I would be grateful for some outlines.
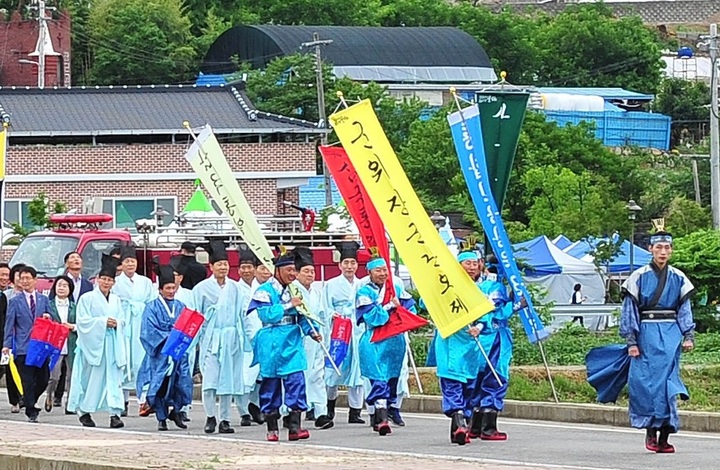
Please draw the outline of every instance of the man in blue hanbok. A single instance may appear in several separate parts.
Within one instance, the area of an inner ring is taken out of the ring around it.
[[[620,321],[620,335],[626,340],[627,349],[614,346],[593,349],[587,356],[588,380],[598,391],[599,400],[603,402],[615,401],[625,382],[617,377],[625,374],[629,389],[629,415],[631,427],[646,429],[645,445],[647,450],[658,453],[672,453],[676,450],[668,441],[669,435],[678,431],[679,427],[677,397],[688,399],[688,392],[679,375],[681,350],[689,351],[693,349],[695,325],[691,309],[690,298],[695,289],[684,273],[667,264],[673,251],[672,237],[669,233],[660,231],[650,237],[650,250],[653,257],[651,263],[633,272],[623,285],[622,290],[624,295]]]
[[[195,258],[183,255],[172,256],[170,264],[173,270],[176,289],[174,298],[184,304],[186,307],[195,310],[192,289],[181,286],[185,275],[188,271],[188,265]],[[197,335],[188,349],[186,354],[188,359],[189,372],[192,378],[195,367],[197,355]],[[180,417],[183,422],[189,422],[190,419],[188,415],[193,405],[187,404],[179,413]]]
[[[472,414],[470,437],[485,440],[498,441],[507,440],[507,434],[497,430],[497,421],[498,413],[503,410],[505,397],[507,393],[510,365],[512,359],[513,343],[512,333],[508,322],[513,313],[513,304],[509,298],[505,284],[499,281],[497,261],[494,255],[488,255],[483,281],[479,283],[480,290],[496,306],[493,311],[482,316],[476,323],[476,327],[480,329],[480,342],[490,361],[490,365],[484,360],[474,385],[474,395],[471,400]],[[495,374],[501,379],[499,384]]]
[[[80,415],[79,420],[84,427],[96,427],[90,413],[101,411],[110,413],[110,428],[121,428],[125,425],[120,418],[124,405],[122,386],[127,360],[124,337],[123,324],[119,319],[123,314],[121,301],[111,290],[114,284],[117,264],[116,259],[103,254],[101,270],[98,275],[96,288],[79,299],[76,312],[76,330],[78,335],[67,409]]]
[[[315,427],[319,429],[328,429],[334,426],[333,419],[327,413],[327,393],[325,383],[325,356],[321,345],[310,337],[305,336],[304,341],[304,347],[308,363],[304,373],[305,377],[307,401],[310,409],[307,413],[306,420],[314,421]],[[295,265],[298,277],[293,282],[299,292],[303,302],[303,307],[313,313],[324,325],[328,324],[322,304],[320,291],[311,285],[315,280],[315,272],[313,255],[310,249],[306,247],[296,247],[293,251],[295,258]],[[327,337],[329,333],[324,329],[322,334]],[[338,374],[332,369],[333,374]]]
[[[257,256],[250,249],[239,249],[239,264],[238,271],[240,278],[238,282],[238,286],[242,294],[242,311],[244,327],[247,338],[252,344],[257,333],[262,326],[256,311],[247,316],[247,310],[255,290],[259,284],[256,280],[256,270],[261,265]],[[265,424],[259,406],[259,386],[257,382],[259,367],[255,366],[244,368],[245,378],[245,383],[254,384],[250,392],[241,396],[237,399],[236,404],[241,416],[241,427],[251,426],[253,421],[259,424]],[[253,362],[253,350],[246,348],[244,361],[249,365]]]
[[[186,306],[180,301],[175,299],[176,285],[172,266],[157,266],[156,271],[160,296],[147,304],[144,314],[140,339],[146,352],[144,366],[147,370],[149,384],[147,392],[147,405],[155,410],[159,431],[166,431],[168,417],[179,428],[186,429],[179,411],[192,401],[192,380],[189,369],[187,355],[178,363],[161,352],[173,328],[175,322]]]
[[[472,326],[467,329],[463,329],[443,339],[437,331],[431,345],[436,363],[441,388],[443,409],[444,414],[451,419],[450,439],[453,444],[464,445],[470,442],[470,437],[466,424],[466,419],[470,417],[472,409],[470,403],[473,397],[474,387],[480,368],[484,361],[479,350],[477,338],[481,330],[480,326]],[[457,259],[471,278],[475,279],[478,275],[478,255],[474,250],[474,246],[469,246],[458,253]]]
[[[341,271],[341,275],[326,281],[323,287],[323,307],[332,317],[333,321],[337,318],[349,318],[352,322],[352,333],[348,350],[344,359],[338,366],[342,374],[339,377],[333,368],[326,368],[325,375],[328,399],[328,416],[334,420],[336,402],[338,394],[338,385],[346,386],[348,390],[348,400],[349,410],[348,423],[353,424],[365,424],[364,420],[360,418],[364,398],[363,379],[360,372],[359,343],[365,329],[364,324],[357,325],[355,311],[355,300],[356,292],[360,285],[360,280],[355,276],[358,268],[357,255],[359,244],[354,241],[345,241],[340,243],[336,247],[340,255],[339,267]],[[332,331],[331,324],[328,331]]]
[[[205,321],[199,335],[199,358],[202,377],[203,403],[206,413],[205,433],[214,433],[217,425],[218,433],[235,433],[230,424],[233,399],[250,392],[255,384],[245,382],[244,369],[249,367],[244,354],[250,347],[250,343],[244,331],[243,320],[243,296],[236,282],[228,277],[230,267],[227,252],[222,241],[213,240],[205,247],[208,252],[213,275],[195,286],[192,291],[195,309],[204,315]],[[216,399],[219,399],[219,426],[216,417]]]
[[[126,416],[127,412],[130,390],[136,390],[140,370],[145,354],[140,338],[142,319],[146,304],[156,298],[158,294],[150,279],[137,273],[137,259],[136,250],[133,245],[122,245],[120,249],[120,266],[122,271],[117,277],[112,291],[122,300],[123,314],[120,320],[124,323],[125,343],[128,365],[123,387],[125,405],[122,416]],[[142,397],[137,397],[141,405],[144,401]]]
[[[387,264],[384,259],[378,256],[376,250],[372,250],[373,255],[367,266],[369,275],[364,285],[359,288],[356,295],[356,307],[357,325],[364,324],[366,329],[359,343],[361,375],[370,381],[370,390],[365,401],[374,411],[371,416],[373,429],[383,436],[392,432],[388,421],[388,408],[397,405],[398,385],[406,355],[406,338],[404,334],[398,334],[377,342],[371,340],[374,329],[387,324],[394,309],[402,305],[409,310],[414,311],[414,303],[411,297],[407,296],[400,285],[395,286],[397,295],[384,305],[385,285],[389,275]],[[400,298],[404,298],[402,304]]]
[[[306,386],[303,372],[308,366],[303,343],[303,336],[311,336],[316,341],[322,341],[322,336],[316,333],[317,327],[297,310],[302,304],[302,299],[292,295],[290,285],[296,279],[295,256],[281,247],[275,261],[275,275],[255,291],[248,310],[248,315],[256,311],[263,326],[257,334],[254,343],[254,364],[259,363],[261,380],[260,391],[260,408],[265,417],[268,432],[267,441],[279,441],[278,420],[280,416],[280,408],[284,404],[290,412],[288,422],[289,440],[294,441],[309,438],[309,431],[301,428],[301,414],[308,409],[306,398]]]

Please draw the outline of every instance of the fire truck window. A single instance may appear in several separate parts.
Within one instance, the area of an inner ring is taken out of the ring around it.
[[[67,253],[76,249],[78,240],[75,238],[50,235],[48,236],[31,236],[26,238],[17,249],[11,260],[11,265],[22,263],[35,268],[42,277],[51,278],[59,275],[63,273],[65,269],[64,262],[64,257]]]
[[[87,243],[82,249],[81,256],[83,260],[83,268],[82,275],[87,279],[92,279],[97,275],[101,267],[102,253],[109,253],[113,248],[117,242],[117,240],[94,240]]]

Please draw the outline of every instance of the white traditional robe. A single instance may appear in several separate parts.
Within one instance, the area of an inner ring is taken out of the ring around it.
[[[306,385],[306,394],[308,404],[312,405],[316,412],[316,418],[325,412],[321,411],[326,409],[327,399],[327,394],[325,382],[325,373],[331,373],[337,375],[332,368],[325,372],[325,356],[320,344],[309,336],[305,336],[303,341],[307,359],[307,367],[304,373]],[[298,280],[293,282],[297,287],[305,303],[310,311],[317,316],[324,325],[328,325],[328,321],[325,314],[322,304],[321,292],[311,286],[310,290],[306,289]],[[320,333],[324,335],[323,331],[317,331]],[[327,337],[322,340],[327,342]],[[319,413],[316,408],[320,409]]]
[[[217,395],[242,395],[250,392],[254,385],[254,381],[246,383],[244,371],[251,365],[245,362],[245,352],[253,350],[244,331],[243,312],[243,295],[236,281],[227,278],[224,285],[220,286],[215,278],[211,277],[197,284],[192,290],[195,308],[205,316],[205,321],[199,334],[200,356],[200,367],[203,377],[202,391],[215,390]]]
[[[237,283],[242,296],[242,310],[243,326],[246,337],[250,343],[250,349],[245,348],[244,355],[244,364],[249,365],[253,363],[253,359],[254,353],[252,347],[257,332],[263,327],[256,310],[255,310],[248,315],[247,312],[252,296],[257,288],[260,284],[253,278],[253,285],[248,285],[245,281],[241,280]],[[244,368],[245,382],[253,387],[259,375],[259,366],[257,363],[255,366]]]
[[[131,279],[122,272],[116,279],[112,292],[120,298],[123,310],[122,320],[125,333],[125,346],[128,366],[125,380],[123,384],[123,390],[136,390],[138,375],[145,355],[145,351],[140,340],[140,333],[142,325],[142,317],[147,303],[154,300],[158,297],[158,292],[149,278],[135,273]]]
[[[76,323],[78,338],[72,373],[70,392],[67,409],[80,413],[91,413],[102,411],[118,414],[124,409],[124,399],[122,385],[127,358],[123,336],[123,326],[119,319],[122,315],[122,307],[120,299],[111,293],[107,300],[97,286],[93,291],[81,296],[77,304]],[[108,317],[118,320],[117,329],[107,328]]]

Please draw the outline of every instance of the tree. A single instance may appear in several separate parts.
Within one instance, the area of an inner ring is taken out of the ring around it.
[[[191,79],[197,64],[195,51],[191,45],[190,22],[183,12],[180,0],[157,0],[150,2],[143,0],[100,0],[91,10],[89,20],[89,30],[94,57],[90,72],[93,82],[100,85],[119,84],[153,84],[182,82]]]
[[[252,4],[253,11],[258,14],[262,23],[294,25],[300,24],[313,25],[360,26],[370,26],[378,24],[376,18],[381,6],[380,0],[287,0],[283,1],[271,0],[255,0]],[[308,42],[313,38],[307,37]]]
[[[608,187],[609,183],[599,176],[592,176],[587,170],[577,175],[567,168],[551,165],[530,169],[523,175],[522,183],[527,193],[534,201],[526,213],[530,219],[529,226],[534,235],[545,235],[552,237],[563,234],[572,239],[579,239],[589,235],[598,235],[611,234],[619,228],[624,228],[627,224],[626,212],[623,203],[617,200],[611,192],[603,191],[599,188]]]
[[[661,51],[662,43],[657,33],[644,25],[639,15],[616,18],[611,8],[601,3],[567,7],[552,20],[544,23],[532,40],[538,53],[537,85],[554,86],[616,87],[651,93],[657,91],[662,79]]]
[[[32,224],[32,228],[23,227],[22,223],[15,223],[11,224],[13,231],[18,237],[23,238],[36,231],[45,229],[51,226],[49,218],[50,214],[67,213],[67,206],[64,202],[58,201],[53,202],[52,207],[46,193],[41,192],[28,202],[28,221]]]
[[[710,88],[705,82],[701,81],[692,82],[687,80],[676,78],[668,78],[663,80],[653,105],[653,111],[672,117],[672,129],[671,146],[678,146],[688,143],[694,143],[699,141],[701,137],[698,131],[698,124],[704,124],[708,122],[710,117],[708,106],[710,102]]]
[[[689,200],[683,197],[675,197],[670,204],[665,217],[666,228],[676,237],[683,237],[698,231],[708,230],[712,228],[712,217],[708,207],[702,207],[693,200]]]

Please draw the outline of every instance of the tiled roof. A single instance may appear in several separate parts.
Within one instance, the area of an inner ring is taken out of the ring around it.
[[[316,176],[308,179],[308,184],[304,185],[299,188],[299,206],[306,208],[311,208],[317,212],[326,206],[325,201],[324,176]],[[333,204],[337,204],[343,201],[334,182],[331,179],[332,185],[332,192]]]
[[[29,88],[0,88],[0,114],[10,121],[12,136],[114,135],[173,134],[183,132],[183,121],[187,120],[194,126],[210,124],[217,133],[247,134],[296,133],[310,133],[321,132],[315,123],[258,111],[244,93],[242,85],[230,84],[223,86],[150,86],[82,87],[45,89]]]
[[[652,24],[708,24],[717,19],[720,14],[720,1],[716,0],[657,0],[653,1],[608,2],[604,4],[621,16],[639,14],[645,23]],[[578,4],[574,2],[566,2],[562,0],[546,0],[541,3],[536,1],[523,0],[512,2],[488,2],[485,6],[498,9],[505,6],[518,10],[524,10],[533,7],[551,14],[560,13],[566,6]]]

